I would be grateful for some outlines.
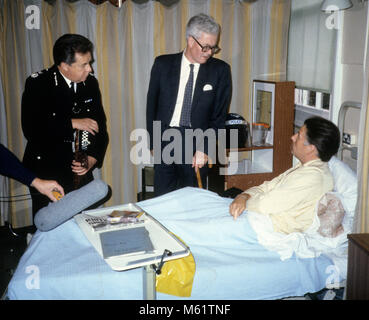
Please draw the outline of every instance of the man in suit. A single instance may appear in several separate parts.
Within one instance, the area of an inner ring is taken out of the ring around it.
[[[212,56],[220,50],[218,45],[220,30],[219,24],[210,16],[203,14],[199,14],[190,19],[186,28],[186,47],[182,53],[163,55],[156,58],[151,71],[151,75],[147,98],[147,127],[150,137],[150,149],[155,158],[154,191],[157,196],[185,186],[197,186],[195,171],[200,170],[204,185],[206,179],[206,165],[208,161],[207,146],[199,141],[193,141],[193,150],[185,146],[185,131],[199,129],[203,131],[212,130],[217,134],[218,129],[224,128],[226,115],[231,99],[231,90],[232,84],[230,66],[225,62]],[[177,130],[182,137],[181,146],[175,145],[175,149],[180,147],[181,157],[169,164],[163,156],[165,151],[175,140],[167,141],[161,138],[163,133],[168,129]],[[160,132],[161,150],[155,150],[154,145],[155,123],[160,123]],[[185,161],[185,155],[190,152],[192,161]]]
[[[34,74],[27,78],[22,99],[22,128],[27,141],[23,162],[26,167],[34,172],[39,178],[57,180],[67,193],[76,188],[74,182],[76,177],[83,177],[80,187],[93,180],[92,170],[96,167],[101,168],[108,142],[108,136],[106,128],[106,117],[103,109],[98,82],[92,74],[93,50],[93,44],[86,38],[77,34],[65,34],[56,41],[53,49],[54,65],[50,68]],[[31,187],[33,214],[49,203],[49,199],[41,194]],[[75,160],[75,135],[78,129],[82,138],[80,145],[87,156],[84,162]]]

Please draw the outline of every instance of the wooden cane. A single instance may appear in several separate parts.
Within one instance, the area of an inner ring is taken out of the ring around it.
[[[203,188],[202,183],[200,172],[200,171],[199,167],[196,172],[196,168],[195,168],[197,179],[198,187],[202,189]]]
[[[198,187],[202,189],[203,187],[200,173],[200,169],[198,168],[196,172],[196,168],[194,168],[195,170],[197,179]],[[209,160],[208,165],[210,169],[212,166],[212,164]]]

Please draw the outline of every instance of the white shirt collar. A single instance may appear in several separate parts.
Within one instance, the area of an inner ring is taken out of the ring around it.
[[[198,70],[198,69],[200,65],[199,63],[191,63],[185,55],[185,51],[184,50],[182,57],[182,67],[185,66],[189,66],[187,65],[193,64],[194,66],[194,70]]]
[[[71,82],[71,80],[64,76],[62,72],[61,73],[59,69],[59,71],[60,73],[65,80],[69,88],[71,85],[72,80]]]

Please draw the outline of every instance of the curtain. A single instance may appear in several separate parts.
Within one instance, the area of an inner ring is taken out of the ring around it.
[[[278,81],[286,81],[287,66],[288,33],[290,20],[291,2],[280,0],[278,1],[258,1],[253,4],[251,17],[252,21],[251,25],[252,29],[252,79]]]
[[[320,10],[322,0],[312,0],[306,1],[292,0],[291,7],[291,26],[289,30],[288,57],[287,78],[296,82],[296,86],[327,91],[331,93],[332,87],[336,45],[337,30],[332,27],[327,27],[327,20],[332,18],[328,15]]]
[[[359,145],[358,156],[358,197],[357,208],[354,223],[354,233],[369,233],[369,152],[368,154],[369,146],[369,72],[369,21],[367,18],[366,37],[366,45],[364,63],[363,95],[362,100],[362,105],[360,117],[359,132],[364,133],[359,136],[358,147]],[[366,6],[367,11],[367,15],[369,18],[369,5]]]
[[[26,61],[27,48],[24,23],[19,23],[25,21],[24,16],[26,2],[20,1],[2,1],[1,2],[1,20],[0,24],[1,50],[1,75],[5,113],[1,114],[1,123],[6,122],[5,128],[0,131],[6,131],[6,142],[2,136],[1,141],[20,158],[23,154],[25,144],[20,125],[20,97],[23,90],[25,76],[28,72]],[[4,202],[2,206],[2,215],[14,221],[16,212],[22,219],[22,224],[27,225],[31,223],[28,212],[29,205],[27,201],[17,201],[15,202],[10,202],[8,207]],[[12,179],[8,180],[9,191],[8,195],[24,195],[28,194],[28,188]],[[2,191],[5,195],[8,191]],[[11,214],[6,210],[10,210]]]
[[[165,5],[165,1],[124,1],[120,9],[107,1],[98,6],[86,0],[69,2],[64,0],[49,3],[41,0],[13,1],[0,0],[0,29],[1,87],[4,93],[3,102],[0,98],[1,139],[21,160],[26,142],[20,126],[21,97],[27,76],[52,65],[52,48],[56,39],[65,33],[79,33],[89,38],[95,44],[93,69],[99,81],[107,122],[110,140],[102,170],[95,170],[94,175],[102,178],[113,190],[112,197],[104,206],[115,205],[137,201],[137,194],[141,189],[141,170],[143,164],[135,165],[131,158],[131,149],[137,142],[134,133],[137,128],[145,128],[146,95],[152,63],[157,55],[182,51],[185,46],[185,26],[191,16],[203,12],[211,15],[223,26],[219,46],[223,49],[215,56],[230,63],[232,71],[233,93],[230,111],[238,113],[251,120],[252,79],[277,80],[286,80],[287,41],[291,0],[266,0],[250,1],[228,0],[181,0]],[[31,225],[31,205],[29,201],[11,202],[9,215],[14,226]],[[10,178],[8,187],[0,184],[12,196],[28,193],[28,189]],[[37,28],[37,19],[32,21],[35,28],[28,28],[24,20],[30,19],[29,6],[38,7],[40,20]],[[6,209],[1,208],[2,215],[6,216]]]
[[[0,175],[0,200],[2,200],[0,203],[0,225],[4,225],[5,221],[8,221],[9,203],[7,200],[9,196],[9,190],[8,179],[5,177]],[[2,84],[2,80],[1,76],[2,72],[0,70],[0,143],[6,146],[7,144],[6,119],[4,95],[4,92]],[[2,55],[0,57],[0,61],[2,61]],[[1,50],[0,54],[1,55]],[[1,64],[0,67],[1,69]]]
[[[4,90],[2,77],[4,70],[4,66],[2,62],[4,61],[4,57],[3,50],[0,50],[0,143],[7,146],[7,118],[5,106]],[[9,212],[9,202],[6,201],[9,195],[9,182],[7,178],[0,175],[0,200],[2,200],[0,203],[0,225],[4,225],[5,221],[9,220],[8,214]],[[5,19],[1,18],[0,23],[0,43],[3,44],[4,42],[4,20]],[[0,13],[0,16],[2,16],[2,13]]]

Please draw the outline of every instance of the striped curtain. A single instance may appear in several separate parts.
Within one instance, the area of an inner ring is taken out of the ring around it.
[[[185,26],[191,16],[203,12],[211,15],[223,26],[219,46],[223,49],[215,56],[230,63],[232,69],[233,93],[230,111],[238,113],[251,120],[252,79],[277,80],[286,80],[287,41],[290,11],[290,0],[259,0],[255,2],[232,0],[181,0],[168,7],[156,1],[137,2],[126,0],[120,9],[107,2],[97,6],[86,0],[71,2],[65,0],[55,1],[53,5],[41,0],[10,1],[0,0],[0,59],[0,82],[4,95],[0,102],[0,124],[6,126],[6,130],[1,129],[1,141],[20,158],[22,158],[26,142],[23,136],[20,123],[20,111],[21,97],[26,77],[31,73],[52,65],[52,48],[56,39],[65,33],[79,33],[89,38],[95,45],[93,69],[99,81],[106,115],[110,141],[102,169],[94,172],[95,176],[100,177],[113,188],[112,198],[105,206],[137,201],[137,194],[141,189],[141,165],[134,165],[130,159],[130,152],[136,141],[130,141],[131,133],[137,128],[145,128],[146,97],[151,67],[157,55],[182,51],[185,46]],[[14,226],[31,225],[30,200],[13,202],[8,206],[3,204],[1,211],[3,220],[11,220]],[[40,23],[38,28],[29,29],[25,22],[31,15],[26,9],[35,5],[39,10]],[[10,179],[8,194],[12,196],[28,193],[28,188]]]

